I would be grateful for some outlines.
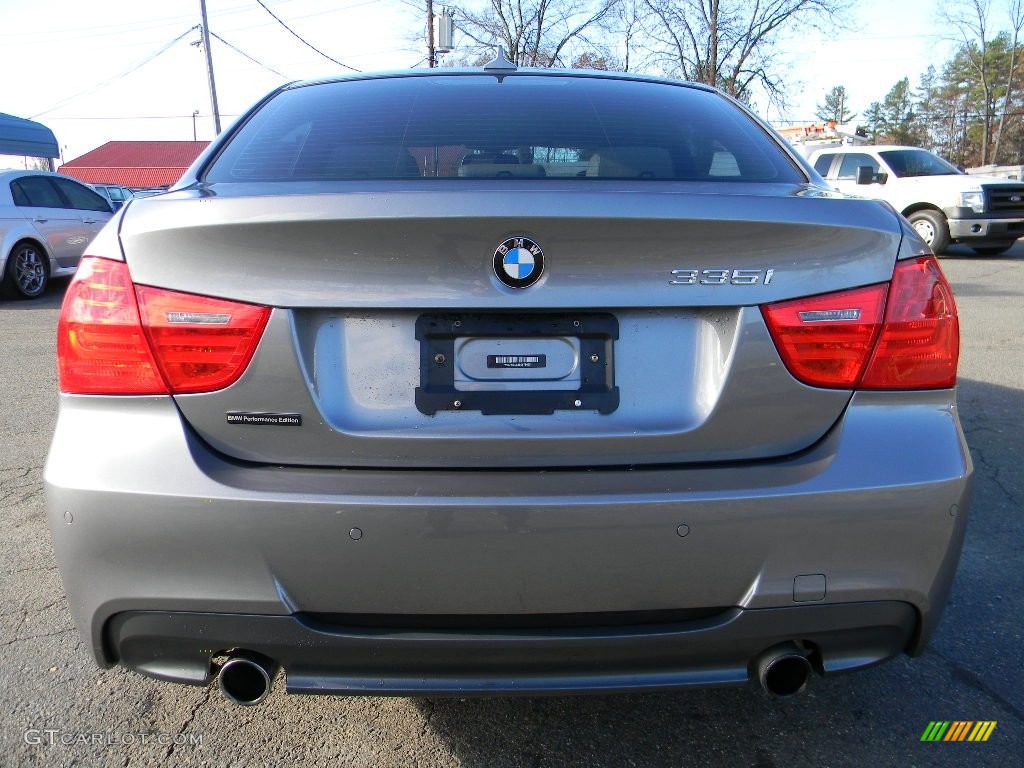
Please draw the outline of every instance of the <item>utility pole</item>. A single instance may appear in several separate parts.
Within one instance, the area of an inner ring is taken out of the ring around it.
[[[216,134],[220,135],[221,129],[221,125],[219,109],[217,98],[214,74],[210,44],[210,39],[207,16],[206,0],[200,0],[201,10],[203,43],[205,54],[212,110],[214,119]]]
[[[426,29],[427,33],[428,53],[428,68],[434,68],[437,66],[437,60],[434,37],[434,23],[433,0],[427,0],[427,25]]]

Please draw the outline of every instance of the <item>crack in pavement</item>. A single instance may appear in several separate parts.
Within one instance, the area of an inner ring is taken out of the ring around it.
[[[22,624],[26,620],[28,616],[39,614],[48,609],[55,607],[58,603],[63,602],[63,596],[43,606],[36,608],[21,608],[15,611],[0,614],[0,617],[8,617],[20,614],[22,617]]]
[[[35,566],[16,569],[4,572],[9,575],[32,572],[43,571],[56,571],[59,567],[55,565],[48,566]]]
[[[50,633],[46,633],[22,637],[15,638],[11,640],[0,643],[0,647],[6,647],[17,643],[40,639],[48,637],[54,637],[71,632],[76,630],[73,626]],[[25,623],[22,620],[22,625]]]
[[[988,454],[991,449],[1002,451],[1001,446],[977,445],[970,440],[974,435],[984,433],[996,435],[1003,435],[1006,431],[1006,424],[1004,420],[992,419],[985,415],[979,415],[968,425],[964,425],[964,434],[969,439],[971,454],[979,471],[997,487],[1013,504],[1018,504],[1018,493],[1012,489],[1004,482],[1003,473],[1004,467],[999,464],[989,461]]]
[[[1010,502],[1016,505],[1017,503],[1016,492],[1006,486],[1001,477],[1001,467],[991,464],[986,457],[986,449],[972,447],[972,455],[985,471],[986,477],[991,480],[996,487],[1000,489]]]
[[[15,475],[12,479],[22,479],[27,478],[32,471],[36,469],[42,469],[42,466],[35,466],[31,467],[19,467],[3,469],[0,469],[0,483],[4,482],[3,475],[12,472],[20,472],[20,475]]]
[[[27,620],[28,616],[28,609],[22,609],[17,613],[20,613],[20,620],[17,625],[12,632],[12,635],[17,635],[19,630],[24,626]],[[13,613],[9,614],[4,614],[11,616],[16,615]],[[5,643],[6,645],[11,643]],[[11,641],[12,643],[15,641]]]
[[[36,487],[27,493],[12,499],[14,493],[28,486],[19,486],[9,490],[8,492],[0,496],[0,509],[10,509],[43,494],[44,488],[41,483]]]
[[[1019,707],[1004,697],[1000,693],[989,686],[980,676],[938,651],[932,650],[931,652],[944,661],[950,666],[954,678],[978,691],[1012,714],[1019,721],[1024,722],[1024,711]]]
[[[189,716],[178,730],[176,736],[182,736],[195,719],[200,709],[205,705],[209,703],[213,693],[213,684],[207,686],[206,694],[192,709]],[[165,755],[165,759],[170,759],[175,750],[176,745],[173,738],[172,743],[169,745]]]
[[[991,425],[985,420],[981,420],[983,423],[967,426],[969,425],[963,424],[963,430],[966,437],[970,438],[979,433],[986,433],[992,435],[1001,435],[1005,434],[1005,430],[1001,429],[997,426]]]
[[[0,509],[8,509],[43,493],[44,485],[41,478],[34,479],[30,482],[18,483],[18,481],[30,479],[30,475],[37,471],[42,471],[42,466],[36,467],[22,467],[0,470]],[[12,497],[27,488],[33,489],[27,494],[23,494],[11,501]]]

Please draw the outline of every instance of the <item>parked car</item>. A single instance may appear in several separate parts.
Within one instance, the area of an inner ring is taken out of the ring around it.
[[[758,681],[770,693],[795,694],[814,676],[858,669],[926,648],[951,588],[966,524],[973,470],[955,406],[959,322],[950,285],[922,239],[888,204],[838,194],[748,110],[710,87],[624,74],[523,70],[499,59],[481,69],[352,76],[282,86],[223,134],[170,192],[123,208],[92,246],[66,296],[58,331],[60,410],[45,473],[50,524],[63,580],[83,640],[101,666],[120,664],[161,680],[202,685],[216,676],[227,698],[246,705],[262,701],[283,666],[291,693],[405,695],[638,691]]]
[[[61,174],[38,171],[15,171],[0,171],[0,287],[6,294],[26,298],[36,298],[44,292],[50,278],[73,274],[87,245],[112,215],[110,203],[86,186]]]
[[[931,152],[915,147],[881,145],[877,146],[851,146],[823,149],[810,154],[810,160],[818,172],[834,187],[848,193],[888,201],[909,220],[914,228],[935,253],[944,253],[952,242],[967,245],[980,255],[997,255],[1006,251],[1024,234],[1024,184],[1006,179],[967,174]]]
[[[168,188],[166,187],[155,187],[153,188],[141,188],[132,190],[134,198],[140,198],[154,196],[166,192]]]
[[[130,200],[134,198],[133,192],[129,189],[120,185],[110,184],[91,184],[90,186],[109,201],[114,211],[117,210]]]

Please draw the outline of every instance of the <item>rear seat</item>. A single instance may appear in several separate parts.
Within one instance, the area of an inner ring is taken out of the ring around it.
[[[627,146],[603,149],[591,155],[586,174],[589,177],[622,178],[646,178],[659,179],[674,178],[675,174],[671,157],[666,149],[657,147],[631,147]]]
[[[297,165],[296,175],[320,177],[332,179],[387,178],[407,178],[420,176],[421,172],[415,160],[407,150],[399,146],[377,145],[346,145],[333,148],[326,157],[304,156]]]
[[[459,166],[458,175],[465,178],[533,178],[545,176],[544,166],[532,163],[520,163],[517,157],[507,154],[502,154],[495,156],[487,156],[467,155]]]

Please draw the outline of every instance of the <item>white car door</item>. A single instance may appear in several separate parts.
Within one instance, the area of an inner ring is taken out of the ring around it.
[[[11,189],[14,203],[32,223],[60,268],[72,267],[76,264],[89,240],[89,233],[78,211],[68,208],[49,176],[26,175],[11,181]]]
[[[96,235],[112,214],[112,205],[99,194],[74,180],[56,177],[52,177],[52,181],[57,185],[65,199],[79,218],[83,228],[83,232],[87,238],[78,251],[79,258],[86,246]]]

